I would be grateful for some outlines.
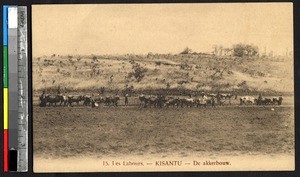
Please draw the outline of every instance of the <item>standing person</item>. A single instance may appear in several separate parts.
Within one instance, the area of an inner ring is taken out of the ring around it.
[[[278,105],[281,105],[283,100],[283,98],[281,94],[278,100]]]
[[[93,109],[96,105],[96,103],[94,99],[92,99],[91,102],[91,106]]]
[[[257,104],[257,105],[261,105],[262,101],[262,97],[261,92],[258,97]]]
[[[216,98],[217,96],[217,101],[218,105],[221,105],[221,96],[219,92],[218,91]]]
[[[117,92],[112,100],[112,102],[113,106],[117,107],[118,106],[118,102],[120,99],[119,95],[118,94]]]
[[[206,108],[207,102],[207,98],[204,92],[202,92],[200,98],[200,107],[202,104],[204,108]]]
[[[46,105],[46,101],[45,97],[46,99],[45,91],[43,91],[42,94],[39,99],[40,99],[40,107],[45,107]]]
[[[212,104],[212,107],[215,108],[216,107],[215,104],[215,97],[213,95],[211,100]]]
[[[129,101],[128,98],[129,95],[127,94],[125,94],[125,106],[128,106]]]

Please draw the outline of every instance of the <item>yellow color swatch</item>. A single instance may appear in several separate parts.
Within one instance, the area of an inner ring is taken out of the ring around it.
[[[4,88],[3,92],[3,96],[4,100],[3,98],[4,104],[3,102],[4,108],[4,128],[5,130],[8,129],[8,88]]]

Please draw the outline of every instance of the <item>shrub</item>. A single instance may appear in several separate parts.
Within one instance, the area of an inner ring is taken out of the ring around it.
[[[132,67],[133,71],[134,72],[130,72],[128,75],[129,78],[134,77],[138,83],[139,82],[143,79],[143,76],[144,78],[146,71],[147,73],[147,69],[140,66],[140,64],[136,63],[135,64],[134,63]]]
[[[179,54],[188,54],[192,52],[193,51],[189,48],[187,47]]]
[[[161,64],[161,61],[157,61],[154,63],[158,66],[162,65]]]
[[[258,54],[258,50],[259,51],[257,46],[246,44],[240,44],[242,43],[233,45],[233,56],[239,57],[243,57],[247,56],[249,57],[256,56]]]

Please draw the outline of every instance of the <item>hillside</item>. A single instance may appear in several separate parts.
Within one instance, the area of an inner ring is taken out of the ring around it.
[[[104,86],[106,90],[123,90],[124,88],[133,86],[134,90],[141,90],[172,89],[176,89],[204,91],[218,91],[227,92],[231,91],[242,92],[276,92],[289,93],[293,92],[293,59],[289,58],[262,57],[250,58],[220,57],[201,53],[199,54],[184,54],[178,55],[166,54],[130,55],[76,56],[46,56],[34,58],[32,62],[33,89],[39,91],[46,89],[56,89],[58,88],[72,90],[94,90]]]

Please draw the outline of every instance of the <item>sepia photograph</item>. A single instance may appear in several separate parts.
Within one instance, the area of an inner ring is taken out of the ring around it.
[[[33,164],[34,172],[147,172],[173,171],[295,171],[294,104],[294,55],[293,32],[293,3],[155,3],[153,4],[100,4],[32,5],[32,40]]]

